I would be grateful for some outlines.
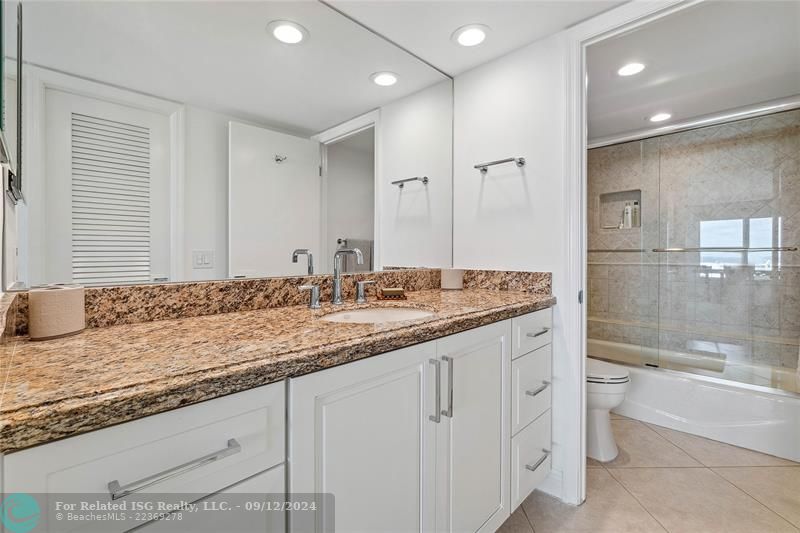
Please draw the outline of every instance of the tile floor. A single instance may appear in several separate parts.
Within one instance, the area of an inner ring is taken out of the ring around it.
[[[567,505],[537,490],[516,510],[499,531],[503,533],[595,532],[600,533],[658,532],[681,533],[747,533],[800,532],[800,464],[612,414],[612,425],[620,452],[614,462],[602,463],[589,459],[587,467],[587,500],[579,507]]]

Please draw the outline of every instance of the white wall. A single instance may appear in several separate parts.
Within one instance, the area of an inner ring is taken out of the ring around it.
[[[454,267],[459,268],[503,269],[553,272],[553,292],[560,302],[573,302],[576,294],[565,294],[565,250],[566,214],[563,209],[565,180],[564,142],[566,119],[566,94],[564,64],[567,49],[561,34],[537,42],[455,78],[454,175]],[[544,489],[571,503],[580,502],[581,456],[580,378],[575,377],[576,368],[580,369],[580,354],[568,353],[564,328],[565,304],[560,304],[554,309],[553,400],[553,470]],[[473,168],[474,164],[509,157],[526,157],[527,163],[522,170],[512,163],[491,167],[485,176]]]
[[[187,106],[185,121],[185,148],[184,213],[183,276],[184,280],[222,279],[227,276],[228,234],[227,230],[228,216],[228,124],[232,117],[193,106]],[[193,251],[214,251],[215,260],[214,269],[192,269],[191,255]]]
[[[452,83],[448,80],[381,108],[378,140],[379,175],[381,180],[375,189],[381,200],[380,235],[380,261],[383,266],[403,266],[450,267],[452,250],[451,230],[452,226]],[[427,186],[419,182],[410,182],[401,189],[388,182],[414,176],[426,176],[430,179]]]
[[[333,251],[337,249],[337,238],[374,240],[374,159],[374,129],[370,128],[338,142],[327,145],[326,208],[327,213],[323,235],[327,245],[321,248],[327,251],[326,257],[318,259],[319,272],[333,272]],[[320,269],[327,264],[327,270]]]

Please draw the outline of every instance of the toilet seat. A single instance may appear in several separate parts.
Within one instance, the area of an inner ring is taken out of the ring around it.
[[[630,373],[626,368],[592,358],[587,358],[587,382],[599,384],[620,384],[630,382]]]

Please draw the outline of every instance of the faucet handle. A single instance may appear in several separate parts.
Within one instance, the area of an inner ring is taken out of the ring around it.
[[[374,280],[364,280],[356,282],[356,303],[367,303],[366,294],[366,285],[376,284]]]
[[[298,287],[298,290],[303,291],[310,290],[310,298],[308,307],[311,309],[320,309],[320,290],[318,285],[308,284],[310,285],[302,285]]]

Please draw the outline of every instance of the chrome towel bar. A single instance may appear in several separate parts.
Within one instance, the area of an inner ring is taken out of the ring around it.
[[[511,157],[512,158],[507,158],[474,165],[474,169],[479,169],[482,174],[488,173],[488,167],[492,166],[512,162],[513,162],[519,167],[525,166],[526,162],[525,158],[521,157],[517,158]]]
[[[402,189],[405,183],[415,181],[420,181],[427,186],[429,179],[426,175],[421,177],[418,176],[414,177],[397,180],[391,182],[392,185],[396,185]]]
[[[763,247],[759,248],[735,247],[708,247],[686,248],[677,247],[675,248],[656,248],[652,249],[652,252],[661,253],[673,253],[696,252],[759,252],[782,251],[790,252],[798,250],[798,247],[792,246],[785,247]]]
[[[763,252],[778,251],[791,252],[798,251],[798,247],[794,246],[788,246],[786,247],[770,247],[756,248],[734,247],[707,247],[685,248],[654,248],[650,250],[644,249],[588,249],[587,252],[592,253],[641,253],[650,251],[657,253],[675,253],[698,252]]]

